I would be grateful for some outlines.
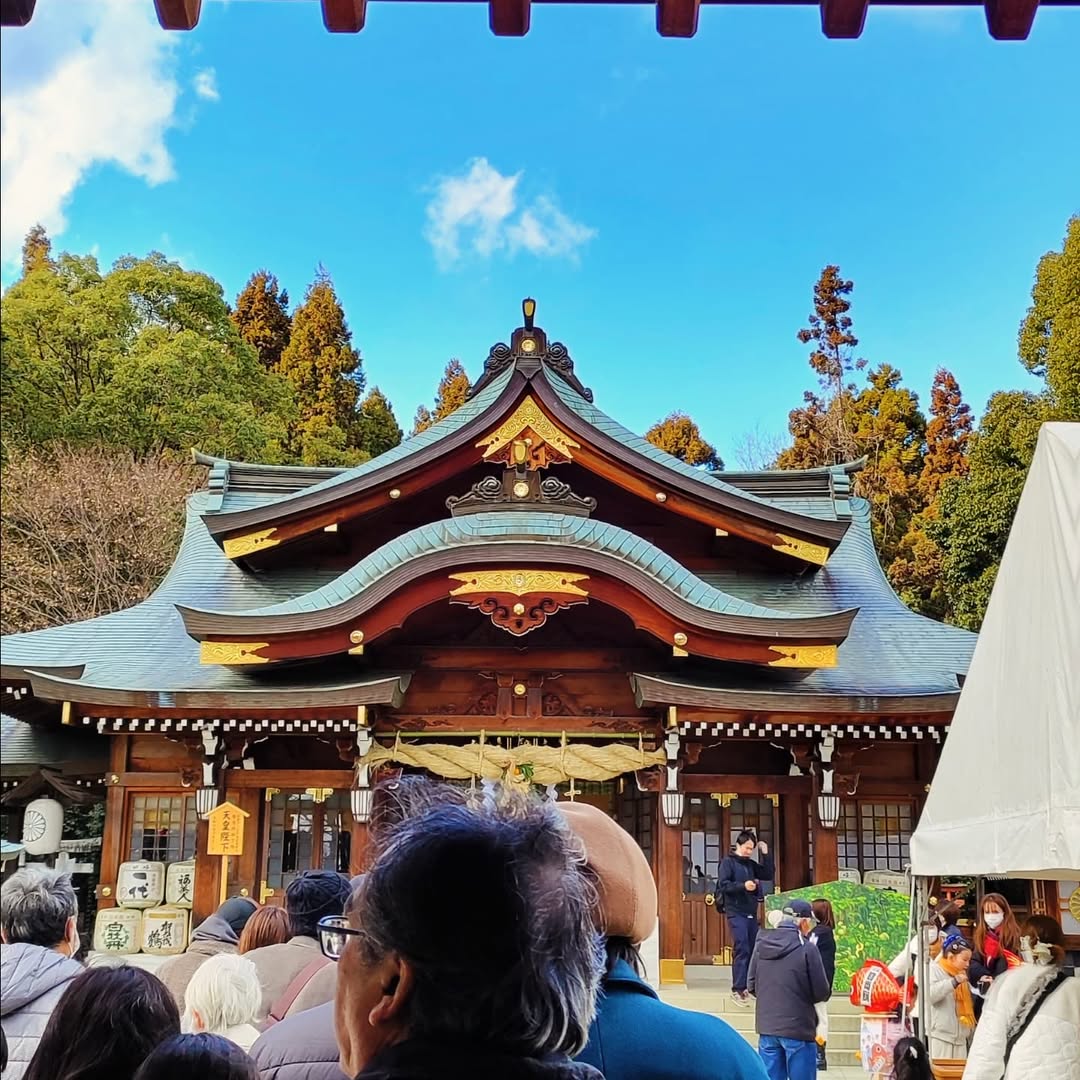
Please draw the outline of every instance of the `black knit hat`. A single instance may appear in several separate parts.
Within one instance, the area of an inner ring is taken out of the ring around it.
[[[318,921],[324,917],[343,914],[351,892],[351,882],[343,875],[331,870],[314,870],[301,873],[288,886],[285,894],[286,908],[291,919],[293,936],[316,936]]]
[[[216,914],[228,924],[239,937],[247,922],[257,909],[257,905],[253,899],[242,897],[234,897],[225,901],[217,910]]]

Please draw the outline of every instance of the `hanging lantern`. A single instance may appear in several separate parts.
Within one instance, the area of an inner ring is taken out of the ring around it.
[[[63,806],[59,801],[49,798],[41,798],[31,801],[24,809],[22,843],[27,855],[49,855],[59,852],[63,829]]]
[[[354,786],[350,792],[350,803],[353,820],[359,824],[365,824],[371,821],[374,804],[374,789],[368,786]]]
[[[836,828],[839,820],[841,805],[839,796],[832,794],[820,794],[817,798],[818,817],[823,828],[832,830]]]
[[[683,793],[678,791],[664,791],[661,796],[662,815],[666,824],[676,828],[682,824],[685,806],[685,797]]]
[[[205,819],[217,807],[219,799],[219,792],[217,786],[204,786],[197,789],[196,794],[196,809],[199,819]]]

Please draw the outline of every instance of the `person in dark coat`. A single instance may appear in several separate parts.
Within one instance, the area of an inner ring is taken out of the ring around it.
[[[810,939],[817,947],[821,957],[827,981],[830,987],[834,984],[836,961],[835,918],[831,903],[825,897],[811,901],[812,912],[817,924],[812,933]],[[818,1021],[816,1034],[818,1071],[827,1070],[826,1047],[829,1032],[828,1009],[828,1001],[815,1003]]]
[[[646,857],[632,836],[607,814],[593,805],[578,802],[557,804],[585,849],[586,872],[595,886],[599,900],[595,913],[596,923],[605,935],[606,966],[595,1018],[589,1032],[589,1043],[576,1059],[598,1068],[607,1080],[712,1080],[719,1076],[729,1080],[766,1080],[761,1061],[747,1041],[719,1017],[673,1007],[660,1001],[655,991],[641,978],[642,966],[638,946],[656,929],[658,908],[656,886]]]
[[[773,860],[764,841],[759,844],[753,831],[745,830],[737,834],[733,851],[722,860],[718,875],[717,890],[721,897],[733,941],[732,996],[737,1004],[748,1007],[750,1002],[747,986],[748,967],[758,933],[758,906],[764,895],[760,882],[773,880],[775,873]],[[756,845],[762,858],[760,863],[751,858]]]
[[[261,1080],[350,1080],[340,1069],[340,1055],[334,1025],[334,1003],[330,1002],[290,1016],[263,1033],[252,1047],[250,1053],[255,1062]]]
[[[375,858],[352,902],[349,917],[325,917],[318,927],[323,954],[339,961],[334,1020],[344,1073],[359,1080],[602,1080],[591,1066],[570,1060],[585,1047],[594,1014],[601,970],[601,942],[593,924],[593,891],[581,869],[580,847],[552,802],[516,794],[505,798],[497,791],[473,800],[467,791],[408,777],[385,785],[386,798],[396,800],[400,811],[369,826]]]
[[[808,939],[815,926],[811,905],[806,900],[792,899],[783,907],[779,927],[763,933],[758,940],[750,965],[747,987],[756,999],[756,1030],[759,1036],[758,1051],[770,1080],[813,1080],[817,1072],[816,1035],[817,1017],[814,1004],[828,1000],[831,992],[819,951]]]

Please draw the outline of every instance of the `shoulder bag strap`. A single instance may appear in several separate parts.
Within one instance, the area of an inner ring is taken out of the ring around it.
[[[331,962],[324,956],[320,955],[304,967],[293,979],[271,1008],[268,1019],[271,1024],[279,1022],[285,1018],[289,1010],[299,995],[314,976],[325,966]]]
[[[1008,1036],[1004,1054],[1004,1065],[1007,1071],[1009,1060],[1016,1043],[1024,1033],[1039,1011],[1041,1007],[1057,988],[1063,984],[1070,976],[1065,971],[1059,971],[1045,986],[1042,992],[1034,1002],[1018,1028]]]

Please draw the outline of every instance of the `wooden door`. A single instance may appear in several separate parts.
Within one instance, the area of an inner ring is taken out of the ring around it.
[[[736,836],[745,829],[751,829],[768,844],[774,859],[778,858],[776,844],[776,801],[774,796],[754,796],[743,798],[733,794],[710,795],[690,794],[686,798],[687,815],[683,834],[684,872],[684,950],[687,964],[731,964],[731,942],[727,920],[720,915],[714,902],[716,883],[722,858],[730,851]],[[760,894],[762,898],[775,887],[775,882],[764,882]],[[779,864],[775,875],[779,881]]]
[[[350,874],[352,834],[352,822],[347,791],[327,789],[272,789],[267,789],[263,812],[261,881],[260,900],[264,903],[282,905],[288,884],[300,873],[314,869],[333,869],[345,874]]]

